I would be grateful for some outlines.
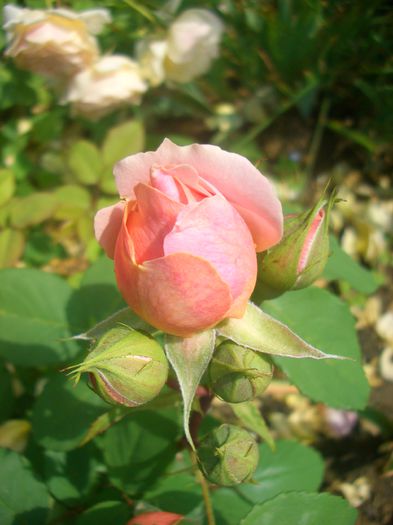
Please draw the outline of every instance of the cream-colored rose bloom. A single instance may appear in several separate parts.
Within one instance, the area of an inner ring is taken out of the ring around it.
[[[217,16],[205,9],[191,9],[184,12],[170,25],[166,39],[149,39],[141,41],[137,47],[137,55],[141,65],[143,73],[148,81],[154,86],[166,79],[178,82],[187,82],[207,72],[213,59],[218,56],[218,50],[223,28],[223,24]]]
[[[90,68],[81,72],[73,78],[63,99],[64,103],[71,103],[74,113],[82,115],[92,119],[96,119],[123,105],[132,104],[139,104],[142,95],[147,89],[146,83],[142,78],[139,65],[128,57],[116,55],[102,57]]]
[[[139,63],[143,77],[153,86],[157,86],[165,80],[165,72],[164,63],[167,50],[167,42],[163,39],[145,39],[138,42],[136,48],[136,54],[139,59]]]
[[[34,10],[8,5],[4,7],[4,28],[6,32],[8,47],[5,54],[14,58],[19,67],[53,78],[70,76],[91,65],[98,57],[99,52],[97,42],[93,35],[99,33],[105,24],[110,21],[110,16],[107,10],[103,9],[89,10],[79,13],[64,9]]]

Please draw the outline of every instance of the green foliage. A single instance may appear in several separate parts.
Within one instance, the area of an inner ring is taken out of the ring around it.
[[[367,402],[369,393],[369,386],[360,362],[360,351],[354,327],[354,320],[347,305],[338,298],[325,290],[312,287],[302,290],[288,293],[272,301],[264,303],[264,309],[319,348],[329,353],[330,352],[351,359],[346,361],[326,360],[293,360],[276,356],[275,361],[302,392],[317,401],[321,401],[338,408],[355,409],[364,408]]]
[[[68,451],[77,447],[82,441],[89,427],[96,419],[100,415],[107,411],[108,405],[102,400],[81,381],[76,387],[70,382],[64,374],[58,373],[49,379],[40,395],[37,399],[34,406],[32,416],[33,433],[36,441],[43,447],[56,451]]]
[[[4,268],[11,267],[18,261],[23,251],[25,242],[23,233],[19,231],[7,228],[0,232],[0,268]]]
[[[241,525],[273,525],[279,523],[301,523],[305,525],[314,525],[317,523],[321,525],[328,525],[335,523],[338,525],[354,525],[357,517],[357,513],[344,499],[326,494],[311,494],[298,492],[294,492],[290,494],[283,494],[261,505],[256,505],[246,518],[241,521]]]
[[[0,301],[1,305],[0,318],[0,355],[14,363],[26,366],[39,366],[63,363],[75,357],[78,351],[78,346],[72,341],[66,340],[73,333],[67,318],[67,306],[71,296],[71,289],[66,282],[57,276],[31,269],[5,269],[0,272]]]
[[[44,475],[47,486],[50,492],[55,499],[66,504],[75,504],[89,494],[97,483],[99,475],[99,461],[97,452],[94,445],[88,447],[76,449],[68,453],[60,451],[47,450],[45,454]]]
[[[45,523],[49,508],[50,502],[50,495],[45,485],[35,477],[30,464],[26,458],[14,452],[4,449],[0,449],[0,460],[1,464],[0,477],[0,520],[3,525],[22,525],[26,523],[33,525],[41,525]]]
[[[176,440],[179,436],[178,416],[176,410],[169,409],[161,412],[143,411],[131,415],[120,422],[98,438],[97,443],[102,452],[104,462],[108,471],[109,478],[115,487],[129,494],[138,494],[147,489],[150,485],[165,469],[175,456],[176,450]]]
[[[290,441],[278,441],[276,450],[273,452],[265,444],[260,446],[260,451],[261,461],[254,475],[255,484],[251,484],[238,487],[238,493],[252,503],[260,503],[269,500],[282,492],[290,492],[295,490],[312,491],[318,490],[322,480],[324,470],[324,466],[322,458],[316,451],[298,443]]]
[[[350,286],[356,290],[365,294],[371,294],[375,292],[379,285],[377,280],[373,273],[362,266],[353,259],[342,249],[334,236],[331,236],[330,241],[330,245],[332,253],[328,260],[326,267],[324,271],[324,276],[329,280],[343,280],[350,284]]]
[[[130,516],[130,510],[126,503],[119,501],[106,501],[104,502],[98,503],[90,508],[79,516],[76,521],[76,525],[106,525],[109,523],[125,523]]]
[[[93,185],[98,181],[101,168],[101,161],[100,154],[96,146],[91,142],[84,140],[80,140],[73,143],[68,154],[68,165],[77,182],[78,182],[84,185]]]

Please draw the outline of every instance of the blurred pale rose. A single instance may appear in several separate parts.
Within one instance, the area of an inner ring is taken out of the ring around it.
[[[257,269],[256,252],[268,249],[281,239],[283,218],[281,206],[269,181],[245,157],[224,151],[217,146],[196,144],[180,147],[166,139],[155,152],[141,153],[127,157],[116,164],[114,172],[121,202],[98,211],[95,221],[95,230],[97,238],[109,256],[114,258],[116,278],[120,290],[127,303],[142,318],[157,328],[174,335],[187,336],[212,326],[228,317],[242,317],[255,284]]]
[[[144,74],[152,85],[157,85],[165,80],[169,80],[182,83],[190,80],[207,72],[210,67],[212,60],[218,56],[218,50],[223,28],[223,24],[217,16],[205,9],[191,9],[185,11],[173,22],[168,31],[167,38],[142,40],[137,47],[137,54]]]
[[[38,73],[50,78],[67,77],[72,75],[91,65],[97,58],[99,53],[96,39],[92,35],[100,32],[105,24],[110,21],[110,16],[107,10],[103,9],[89,10],[79,13],[64,9],[34,10],[8,5],[4,9],[4,23],[8,44],[5,54],[13,58],[19,67]]]
[[[62,102],[71,103],[74,112],[92,119],[98,118],[121,106],[129,104],[139,104],[142,94],[146,91],[147,86],[140,73],[139,65],[128,57],[117,55],[112,55],[101,58],[92,67],[81,72],[72,79]]]

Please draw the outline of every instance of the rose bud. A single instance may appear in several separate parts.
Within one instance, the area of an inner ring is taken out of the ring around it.
[[[170,26],[166,38],[151,38],[143,40],[138,43],[136,52],[143,72],[147,80],[153,85],[157,85],[165,80],[169,80],[181,83],[187,82],[207,72],[213,59],[217,57],[219,44],[223,30],[223,25],[219,18],[211,12],[205,9],[190,9],[181,13]]]
[[[256,251],[266,250],[280,240],[282,232],[282,215],[281,206],[268,180],[244,157],[224,151],[216,146],[195,144],[181,148],[166,138],[157,151],[132,155],[117,163],[114,172],[122,202],[98,211],[95,220],[96,237],[109,255],[114,258],[117,283],[124,298],[134,312],[153,326],[173,335],[186,336],[211,327],[227,317],[242,318],[255,284],[257,268]]]
[[[163,350],[155,340],[139,332],[126,327],[118,327],[110,330],[101,338],[96,346],[87,356],[83,363],[75,366],[73,372],[77,381],[79,380],[81,373],[88,372],[91,386],[106,402],[113,404],[120,404],[131,407],[142,405],[157,396],[166,382],[168,371],[168,364]]]
[[[284,236],[280,243],[273,248],[260,255],[259,262],[258,280],[255,293],[258,299],[269,299],[280,295],[286,291],[304,288],[313,283],[322,274],[329,255],[329,218],[331,209],[336,199],[334,191],[328,199],[321,198],[311,210],[298,215],[285,217],[284,222]]]
[[[184,516],[177,514],[168,512],[156,511],[141,514],[131,519],[126,525],[179,525]]]
[[[104,56],[91,67],[81,72],[72,79],[61,102],[71,104],[74,113],[93,120],[97,119],[114,110],[126,105],[139,104],[142,95],[148,87],[141,76],[139,65],[130,58],[119,55]]]
[[[259,459],[259,450],[256,442],[249,432],[233,425],[224,424],[219,427],[214,429],[209,435],[204,438],[198,450],[198,457],[201,469],[207,479],[213,483],[224,486],[233,486],[250,480],[257,466]]]
[[[251,400],[262,393],[270,383],[273,375],[273,366],[268,356],[258,353],[229,341],[225,341],[217,347],[214,353],[208,369],[209,376],[211,387],[215,394],[225,401],[232,403],[239,403]]]
[[[98,57],[99,52],[96,40],[92,35],[99,33],[104,25],[110,21],[110,15],[106,9],[93,9],[78,13],[65,9],[34,10],[17,7],[13,5],[6,5],[4,9],[4,27],[9,45],[5,54],[14,58],[18,66],[51,78],[68,77],[73,75],[92,64]]]

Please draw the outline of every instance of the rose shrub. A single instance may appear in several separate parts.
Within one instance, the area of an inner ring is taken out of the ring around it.
[[[242,317],[256,281],[257,269],[256,251],[264,251],[281,239],[283,218],[280,203],[269,181],[245,158],[237,154],[226,152],[215,146],[196,144],[180,147],[166,139],[155,152],[141,153],[127,157],[116,164],[114,171],[121,200],[118,204],[99,210],[95,220],[95,230],[97,238],[109,256],[114,258],[115,270],[118,286],[127,303],[143,319],[165,332],[180,336],[187,336],[216,324],[226,317]]]
[[[142,94],[147,90],[147,85],[141,76],[139,65],[133,60],[123,55],[109,55],[101,58],[92,65],[79,73],[72,78],[63,97],[62,102],[71,104],[73,112],[91,119],[97,119],[119,107],[130,104],[139,104]]]
[[[93,35],[98,34],[111,19],[109,12],[105,9],[92,9],[77,13],[67,9],[32,10],[7,4],[4,8],[4,28],[7,37],[8,47],[5,54],[14,58],[19,67],[53,78],[64,77],[69,77],[89,66],[98,58],[99,51],[97,42]]]
[[[187,82],[207,72],[214,58],[218,56],[219,45],[224,27],[220,19],[207,9],[188,9],[179,15],[169,27],[167,35],[163,38],[149,37],[138,42],[136,52],[143,72],[147,80],[153,85],[157,85],[166,80],[182,83]]]

